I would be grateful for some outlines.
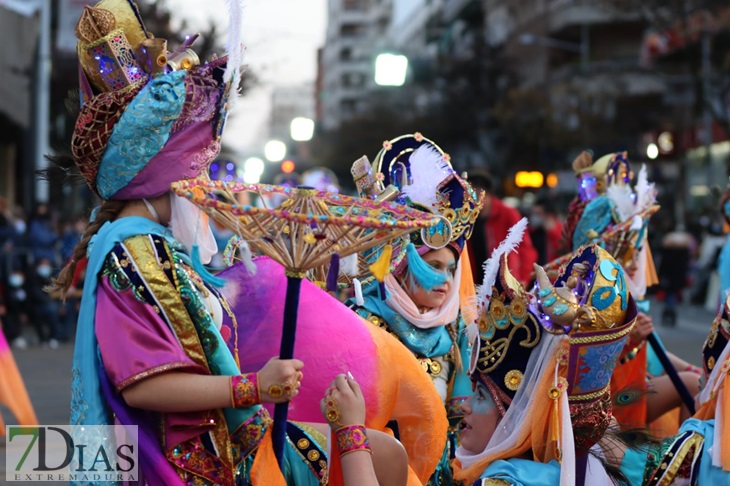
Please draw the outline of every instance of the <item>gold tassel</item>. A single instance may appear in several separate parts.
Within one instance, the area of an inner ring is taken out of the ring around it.
[[[388,275],[391,261],[392,251],[392,245],[389,243],[384,247],[380,256],[377,261],[370,265],[369,269],[372,274],[379,282],[383,282],[386,276]]]

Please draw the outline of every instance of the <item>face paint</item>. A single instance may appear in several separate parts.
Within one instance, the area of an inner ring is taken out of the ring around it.
[[[471,405],[472,413],[486,415],[497,409],[490,394],[486,388],[480,383],[478,383],[471,397]]]

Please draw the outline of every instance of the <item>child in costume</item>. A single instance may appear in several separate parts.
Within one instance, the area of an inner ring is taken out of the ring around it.
[[[218,287],[222,282],[203,268],[217,250],[206,216],[187,200],[170,194],[170,183],[202,175],[219,151],[222,125],[238,83],[241,42],[234,34],[231,40],[231,59],[221,58],[201,65],[190,47],[168,54],[164,39],[155,39],[143,26],[135,3],[125,0],[104,0],[92,8],[86,7],[76,29],[79,42],[82,108],[71,140],[74,160],[87,183],[104,201],[54,285],[63,293],[69,288],[78,261],[89,256],[74,353],[71,417],[73,425],[138,425],[141,484],[157,485],[194,484],[321,484],[328,475],[325,437],[330,429],[323,423],[310,425],[289,423],[281,471],[271,451],[270,416],[261,403],[282,403],[297,397],[303,376],[302,361],[271,359],[257,372],[245,372],[239,367],[237,343],[224,330],[224,321],[235,334],[243,331]],[[381,484],[398,484],[406,474],[406,458],[401,445],[390,437],[351,422],[336,432],[340,456],[359,450],[376,450],[374,469]],[[241,5],[230,1],[230,18],[240,20]],[[351,406],[332,406],[334,419],[349,412]]]
[[[452,169],[448,156],[439,147],[418,132],[385,142],[372,167],[367,164],[353,166],[353,173],[361,195],[375,198],[396,197],[406,204],[438,215],[441,221],[438,226],[424,230],[396,246],[395,250],[385,249],[371,269],[380,266],[391,267],[392,273],[374,270],[378,278],[363,286],[362,295],[347,302],[359,315],[394,335],[416,356],[436,388],[446,409],[450,430],[441,461],[428,484],[453,484],[449,463],[456,445],[456,426],[461,418],[460,405],[469,395],[469,382],[461,363],[468,363],[469,354],[462,311],[464,288],[473,285],[464,246],[471,233],[480,208],[480,198],[466,181]],[[369,255],[375,261],[376,255]]]
[[[625,427],[640,427],[662,418],[652,426],[655,433],[663,437],[675,433],[681,420],[675,415],[662,416],[681,405],[680,396],[666,374],[653,348],[646,345],[648,336],[653,332],[652,319],[648,316],[649,302],[645,297],[647,287],[658,282],[648,243],[648,223],[655,200],[655,186],[647,181],[646,167],[642,167],[634,189],[630,185],[633,175],[625,152],[604,155],[594,163],[585,151],[572,164],[578,177],[580,204],[570,206],[577,212],[568,216],[575,229],[570,233],[574,250],[590,242],[600,240],[604,246],[625,269],[627,285],[640,310],[635,328],[631,334],[613,377],[612,387],[615,395],[615,417]],[[692,395],[698,391],[699,370],[670,353],[666,353]],[[605,235],[618,225],[628,226],[622,231],[616,231],[610,236]],[[683,407],[684,419],[689,412]],[[648,388],[651,393],[644,392]]]
[[[536,485],[611,484],[603,463],[611,463],[604,451],[603,441],[612,419],[609,381],[618,356],[632,327],[636,313],[635,304],[626,290],[622,268],[601,247],[591,246],[576,255],[564,268],[554,287],[541,268],[535,266],[539,284],[536,295],[527,292],[511,274],[507,265],[507,254],[517,246],[526,223],[523,219],[510,233],[485,264],[485,280],[478,294],[479,318],[468,330],[475,335],[470,369],[474,392],[463,406],[465,414],[454,465],[456,478],[468,484],[490,485],[495,484]]]

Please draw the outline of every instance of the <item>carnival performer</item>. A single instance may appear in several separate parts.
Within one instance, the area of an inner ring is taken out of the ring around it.
[[[727,417],[730,412],[730,394],[727,389],[727,376],[730,369],[730,297],[727,297],[715,319],[703,347],[703,372],[706,384],[696,399],[697,411],[693,417],[683,422],[677,434],[664,439],[657,445],[643,449],[624,451],[622,469],[632,486],[666,484],[713,485],[730,483],[730,435],[726,429]]]
[[[554,286],[540,267],[535,266],[538,282],[536,294],[528,293],[508,269],[508,255],[517,245],[526,226],[525,220],[514,227],[485,264],[485,280],[478,292],[479,318],[468,329],[474,340],[470,370],[474,393],[463,405],[464,416],[454,465],[455,477],[466,484],[559,485],[587,484],[596,485],[612,484],[607,471],[617,469],[619,464],[606,453],[606,434],[611,424],[610,376],[633,324],[636,313],[635,304],[625,288],[623,270],[608,253],[596,245],[585,248],[566,264]]]
[[[572,204],[568,220],[572,229],[568,231],[574,251],[589,242],[598,241],[624,266],[627,285],[640,310],[636,323],[613,375],[612,386],[615,404],[614,414],[619,422],[626,427],[639,427],[653,423],[652,428],[658,436],[675,434],[680,422],[689,416],[689,411],[683,406],[681,413],[665,414],[683,405],[680,396],[651,346],[647,346],[647,338],[653,331],[653,323],[649,314],[649,301],[646,297],[646,288],[658,282],[648,242],[648,224],[655,201],[655,187],[648,181],[646,167],[640,170],[635,187],[631,187],[633,173],[625,151],[606,155],[593,162],[589,154],[584,152],[572,163],[578,179],[578,201]],[[699,389],[699,369],[670,353],[666,353],[690,393],[694,395]],[[611,232],[614,227],[621,224],[629,226],[624,230]]]
[[[382,282],[375,279],[363,286],[362,295],[346,302],[361,316],[396,336],[418,359],[435,386],[445,407],[450,426],[447,443],[441,461],[428,484],[452,485],[450,463],[456,444],[456,427],[461,417],[460,406],[469,394],[469,380],[463,369],[463,363],[468,363],[469,355],[462,314],[463,295],[474,295],[473,282],[464,246],[470,236],[481,205],[481,196],[475,193],[468,182],[454,171],[447,155],[435,144],[418,133],[387,141],[371,166],[360,161],[352,169],[360,195],[376,198],[389,194],[409,205],[438,215],[441,221],[437,227],[425,230],[409,240],[383,250],[373,267]],[[383,273],[382,267],[391,268]]]
[[[222,126],[237,85],[241,42],[234,34],[230,44],[231,59],[222,58],[200,65],[190,46],[170,55],[163,41],[145,30],[133,1],[104,0],[92,8],[87,6],[76,28],[81,68],[82,107],[72,138],[73,159],[90,188],[104,201],[54,286],[63,293],[68,289],[78,261],[89,256],[74,353],[71,413],[72,425],[138,425],[141,484],[158,485],[191,484],[320,484],[326,477],[327,424],[287,424],[287,441],[281,471],[271,450],[270,416],[261,403],[281,403],[296,398],[303,377],[301,361],[272,358],[257,373],[239,369],[236,346],[222,330],[226,319],[236,334],[240,327],[217,286],[221,283],[202,266],[217,250],[206,216],[187,200],[170,194],[170,183],[203,175],[219,150]],[[401,445],[387,434],[355,427],[336,432],[341,456],[362,448],[375,450],[374,468],[379,484],[403,484],[408,461]],[[308,442],[307,456],[317,455],[324,466],[315,471],[293,443]],[[231,19],[241,19],[240,3],[229,2]],[[56,160],[66,169],[68,160]]]

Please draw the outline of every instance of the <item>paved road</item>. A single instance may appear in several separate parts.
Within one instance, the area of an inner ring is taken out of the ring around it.
[[[13,353],[23,376],[40,422],[48,425],[69,423],[70,375],[73,350],[72,345],[62,345],[58,350],[35,348]],[[688,306],[680,308],[676,327],[670,328],[660,325],[662,307],[662,303],[654,303],[650,314],[654,317],[656,329],[668,349],[689,362],[700,366],[700,354],[702,345],[714,318],[713,314],[700,307]],[[5,463],[4,440],[0,446],[0,483],[4,482]],[[6,422],[10,424],[16,423],[7,410],[1,408]],[[54,483],[46,482],[37,484],[49,485]]]

